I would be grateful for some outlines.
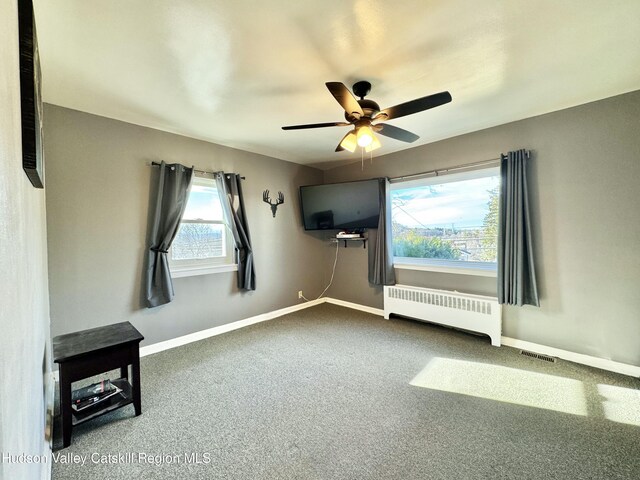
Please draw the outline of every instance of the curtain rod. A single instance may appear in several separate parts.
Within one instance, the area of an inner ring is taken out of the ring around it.
[[[196,173],[207,174],[212,175],[216,173],[217,172],[203,170],[195,169],[194,167],[193,171]],[[161,164],[157,162],[151,162],[150,166],[161,166]],[[241,176],[240,178],[244,180],[247,177]]]
[[[467,164],[450,167],[412,174],[389,178],[391,183],[413,178],[425,177],[431,175],[438,176],[442,173],[446,173],[454,171],[468,169],[470,168],[488,165],[498,164],[502,157],[502,153],[500,157],[490,159]],[[526,154],[527,159],[530,158],[530,151],[527,149]]]

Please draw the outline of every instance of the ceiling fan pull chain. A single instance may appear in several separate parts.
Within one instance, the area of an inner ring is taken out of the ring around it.
[[[364,168],[364,148],[362,148],[361,151],[361,169],[363,172]]]

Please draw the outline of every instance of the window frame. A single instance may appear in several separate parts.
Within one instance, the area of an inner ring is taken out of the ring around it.
[[[400,257],[393,255],[393,264],[395,269],[425,271],[454,274],[490,277],[497,277],[497,262],[484,262],[429,258]],[[500,177],[500,168],[498,164],[484,167],[439,175],[437,174],[417,179],[405,180],[400,179],[391,183],[391,191],[415,187],[425,187],[474,179],[496,176]],[[389,207],[393,210],[393,204]]]
[[[233,271],[237,271],[238,267],[235,257],[235,247],[233,239],[233,235],[225,220],[181,219],[179,229],[184,223],[217,225],[223,225],[225,256],[209,258],[176,260],[172,260],[172,248],[170,248],[168,256],[169,266],[172,278],[178,278]],[[213,188],[217,191],[217,186],[214,179],[205,177],[197,176],[192,180],[192,186],[196,185],[209,188]]]

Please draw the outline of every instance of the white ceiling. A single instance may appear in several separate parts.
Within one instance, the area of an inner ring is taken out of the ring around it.
[[[421,136],[414,145],[381,136],[383,146],[378,155],[640,89],[640,0],[416,0],[400,1],[378,0],[34,0],[41,56],[44,100],[50,103],[304,164],[360,158],[360,153],[333,152],[347,127],[282,132],[280,126],[305,123],[344,121],[343,111],[323,84],[328,81],[342,81],[350,88],[355,80],[366,79],[374,85],[370,97],[383,108],[447,89],[454,96],[451,104],[388,122]]]

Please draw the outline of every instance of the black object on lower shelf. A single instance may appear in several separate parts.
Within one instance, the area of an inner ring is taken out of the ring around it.
[[[86,422],[103,414],[117,409],[127,405],[133,403],[132,388],[127,379],[121,379],[112,380],[111,383],[115,385],[122,390],[122,391],[92,406],[79,411],[72,410],[72,425],[74,426]]]

